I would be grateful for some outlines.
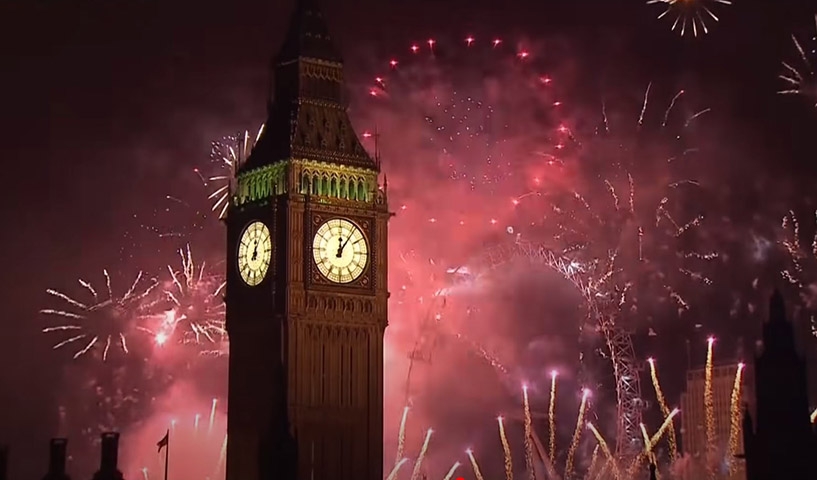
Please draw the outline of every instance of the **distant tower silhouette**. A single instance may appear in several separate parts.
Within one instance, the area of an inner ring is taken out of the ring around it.
[[[8,464],[8,448],[4,445],[0,445],[0,480],[7,480],[8,478],[7,472]]]
[[[42,480],[70,480],[70,477],[66,473],[67,443],[67,439],[63,438],[55,438],[50,441],[49,460],[49,464],[48,471]]]
[[[770,300],[769,320],[763,325],[761,354],[755,356],[756,416],[753,420],[748,411],[744,412],[743,428],[747,475],[747,480],[771,480],[775,479],[802,480],[817,478],[817,472],[814,468],[817,451],[817,437],[811,425],[808,399],[805,361],[796,351],[794,329],[786,317],[784,301],[780,292],[775,291]]]
[[[93,475],[93,480],[123,480],[123,475],[118,469],[118,453],[119,433],[113,432],[106,432],[101,434],[101,454],[100,469]]]

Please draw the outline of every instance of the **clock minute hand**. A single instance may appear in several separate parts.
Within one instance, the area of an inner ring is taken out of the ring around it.
[[[343,254],[342,253],[345,248],[345,247],[351,239],[355,231],[357,231],[357,226],[354,226],[354,229],[349,233],[348,237],[344,243],[340,246],[339,253]]]

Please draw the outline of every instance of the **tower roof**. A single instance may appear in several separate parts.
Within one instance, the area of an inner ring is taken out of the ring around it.
[[[240,173],[295,158],[313,161],[379,170],[378,162],[370,156],[357,137],[345,106],[342,60],[331,40],[322,14],[315,0],[298,0],[283,46],[273,62],[274,86],[264,130],[246,161],[238,169]]]
[[[274,58],[274,63],[279,64],[286,63],[301,58],[310,58],[340,63],[342,59],[333,42],[330,35],[322,13],[315,0],[298,0],[290,21],[287,34],[278,55]]]

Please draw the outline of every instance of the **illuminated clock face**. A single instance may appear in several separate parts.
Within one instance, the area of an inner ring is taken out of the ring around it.
[[[256,221],[251,223],[246,227],[241,235],[237,253],[238,267],[241,277],[246,284],[250,286],[256,286],[264,279],[269,269],[272,253],[272,242],[269,228],[263,222]]]
[[[342,284],[353,282],[363,273],[368,261],[368,247],[366,238],[358,226],[349,220],[334,217],[321,225],[315,234],[313,242],[313,256],[316,265],[321,274],[331,282]]]

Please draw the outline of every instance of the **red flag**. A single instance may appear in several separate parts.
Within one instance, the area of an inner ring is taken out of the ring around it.
[[[157,443],[158,451],[159,452],[161,452],[162,448],[164,448],[168,446],[169,440],[169,430],[168,430],[163,438]]]

